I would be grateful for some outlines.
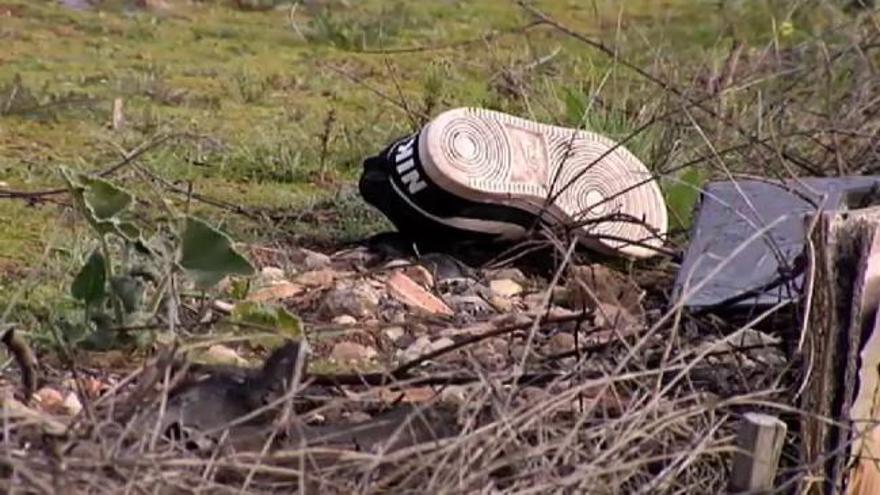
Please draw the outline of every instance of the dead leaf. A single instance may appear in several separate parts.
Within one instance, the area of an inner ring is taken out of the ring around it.
[[[570,308],[575,310],[590,309],[599,309],[607,312],[612,307],[617,307],[623,310],[636,321],[644,321],[644,310],[641,304],[645,292],[625,275],[600,264],[593,264],[588,266],[574,266],[570,269],[568,284],[568,303]]]

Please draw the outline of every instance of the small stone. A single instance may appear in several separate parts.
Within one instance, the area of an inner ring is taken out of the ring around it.
[[[544,301],[545,295],[542,291],[538,293],[534,293],[528,294],[523,298],[523,302],[526,308],[529,313],[534,314],[540,313],[547,308],[542,307]]]
[[[396,347],[400,349],[406,349],[416,341],[416,337],[408,333],[403,335],[395,342]],[[399,352],[402,354],[402,350]]]
[[[505,355],[488,346],[477,346],[473,351],[473,356],[480,365],[490,371],[498,371],[504,368],[506,361]]]
[[[465,387],[458,385],[449,385],[442,388],[440,392],[440,402],[446,404],[456,406],[462,406],[466,404],[467,400],[467,390]]]
[[[261,269],[259,280],[259,285],[266,286],[273,285],[280,282],[283,282],[285,278],[285,273],[281,268],[270,266],[266,266]]]
[[[492,306],[481,297],[473,295],[453,295],[447,297],[446,300],[456,313],[463,313],[474,316],[492,313],[494,310]]]
[[[217,344],[209,347],[205,352],[198,356],[198,360],[206,364],[223,365],[232,365],[243,366],[248,364],[246,360],[241,357],[235,350],[223,345]]]
[[[432,349],[432,343],[429,337],[423,335],[419,337],[403,351],[402,356],[406,362],[411,361],[431,351]]]
[[[392,342],[397,342],[400,338],[404,336],[406,332],[404,328],[394,326],[396,327],[388,327],[382,330],[383,335],[387,338]]]
[[[331,264],[331,259],[328,255],[306,249],[301,249],[305,257],[302,265],[309,271],[325,268]]]
[[[43,387],[35,392],[34,397],[41,410],[50,413],[59,413],[63,411],[63,406],[64,398],[58,390],[50,387]]]
[[[373,348],[352,342],[340,342],[335,344],[331,352],[331,358],[337,362],[341,363],[363,361],[371,359],[378,355],[377,351]]]
[[[373,418],[369,414],[363,411],[352,411],[344,414],[345,421],[352,424],[362,423],[370,420]]]
[[[492,295],[489,299],[489,303],[498,311],[504,313],[511,312],[514,307],[513,302],[510,298],[502,297],[496,295]]]
[[[523,290],[522,286],[510,279],[503,279],[499,280],[492,280],[489,285],[491,292],[496,296],[509,298],[520,294]]]
[[[332,320],[333,323],[339,325],[351,325],[357,323],[357,319],[352,316],[347,314],[343,314],[336,317]]]
[[[373,264],[379,256],[365,247],[355,247],[357,248],[348,249],[336,252],[331,255],[331,259],[340,262],[346,263],[351,265],[366,266]]]
[[[524,283],[528,280],[520,269],[514,268],[501,268],[503,269],[493,270],[489,275],[490,280],[502,280],[507,279],[512,280],[518,283]]]
[[[247,300],[258,302],[275,302],[284,300],[301,294],[306,289],[301,285],[295,284],[285,280],[282,280],[263,289],[258,290],[251,293],[247,296]]]
[[[431,352],[453,345],[455,342],[451,338],[447,337],[441,337],[431,343],[430,348]]]
[[[69,392],[65,397],[61,405],[62,409],[69,415],[73,416],[78,414],[82,411],[83,407],[77,395],[73,392]]]
[[[552,354],[561,354],[575,350],[576,344],[574,335],[569,333],[559,332],[552,336],[549,341],[549,349]]]
[[[311,287],[326,287],[332,284],[339,274],[335,271],[330,269],[320,269],[322,270],[309,271],[301,274],[294,279],[296,283]]]
[[[323,303],[323,308],[325,313],[331,316],[350,315],[356,318],[362,318],[370,316],[377,311],[379,303],[379,296],[376,290],[372,288],[369,284],[361,283],[359,284],[339,284],[326,294]]]
[[[213,303],[213,308],[218,311],[225,314],[230,314],[234,309],[234,304],[226,301],[220,300],[214,300]]]

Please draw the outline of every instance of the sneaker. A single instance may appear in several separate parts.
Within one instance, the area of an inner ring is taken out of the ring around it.
[[[384,213],[400,231],[413,237],[438,240],[463,238],[512,239],[524,237],[540,223],[553,227],[569,227],[588,247],[632,257],[647,257],[658,253],[667,229],[667,210],[659,186],[647,168],[628,150],[609,139],[594,133],[538,123],[498,112],[473,108],[458,108],[441,113],[415,134],[398,140],[378,155],[365,160],[359,189],[364,199]]]

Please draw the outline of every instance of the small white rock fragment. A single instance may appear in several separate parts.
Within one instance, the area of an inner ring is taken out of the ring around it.
[[[378,291],[372,287],[367,283],[362,282],[358,284],[339,284],[326,294],[324,301],[324,311],[331,316],[349,315],[359,318],[365,318],[374,314],[377,309],[380,300]]]
[[[337,362],[341,363],[363,361],[371,359],[377,356],[378,352],[374,349],[354,342],[340,342],[335,344],[331,352],[331,358]]]
[[[492,280],[496,280],[509,279],[521,283],[525,282],[527,279],[521,270],[517,268],[504,268],[495,270],[490,273],[490,277]]]
[[[519,294],[523,291],[522,286],[510,279],[502,279],[500,280],[492,280],[489,285],[493,295],[510,298]]]
[[[333,318],[332,323],[340,325],[352,325],[357,323],[357,319],[350,315],[346,314],[342,314]]]
[[[66,413],[72,416],[79,414],[83,407],[77,395],[73,392],[69,392],[64,399],[61,406]]]
[[[451,338],[447,337],[442,337],[431,343],[430,348],[432,352],[449,346],[455,343]]]
[[[272,266],[266,266],[261,269],[259,279],[260,285],[269,286],[284,281],[285,277],[284,271],[280,268]]]
[[[205,361],[209,364],[214,364],[221,365],[225,364],[243,366],[248,364],[246,360],[239,355],[235,350],[220,344],[216,344],[209,347],[201,357]]]
[[[397,326],[389,327],[382,330],[383,335],[391,341],[395,342],[405,335],[405,329],[401,327]]]
[[[429,337],[422,335],[415,340],[408,348],[403,351],[402,356],[404,361],[411,361],[427,353],[432,351],[432,343]]]
[[[331,264],[331,259],[328,255],[306,249],[302,249],[302,251],[305,256],[303,264],[307,270],[316,270],[327,267]]]

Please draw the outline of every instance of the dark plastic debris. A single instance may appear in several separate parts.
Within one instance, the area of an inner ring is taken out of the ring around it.
[[[712,182],[704,187],[691,236],[691,240],[674,286],[674,301],[686,297],[685,306],[691,309],[741,309],[745,307],[768,306],[794,298],[802,286],[805,261],[806,218],[817,210],[834,211],[862,208],[880,203],[880,177],[810,178],[785,181],[744,180]]]

